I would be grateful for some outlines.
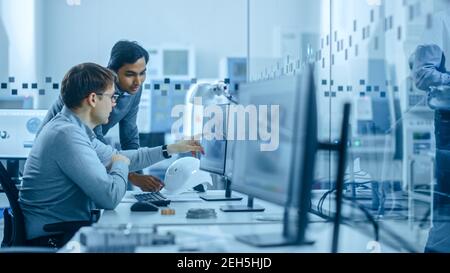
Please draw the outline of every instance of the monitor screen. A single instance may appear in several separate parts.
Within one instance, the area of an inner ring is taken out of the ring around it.
[[[216,112],[210,116],[204,119],[203,126],[203,134],[201,144],[204,149],[205,154],[200,156],[200,169],[212,173],[220,175],[224,175],[226,162],[227,144],[226,134],[228,111],[228,105],[215,105]]]
[[[172,49],[164,49],[163,52],[163,75],[184,76],[189,74],[189,50],[185,50],[179,49],[180,50]]]
[[[35,136],[43,120],[47,113],[47,110],[36,110],[22,109],[18,110],[8,109],[0,109],[0,158],[5,159],[26,159],[31,149],[34,142]]]
[[[304,69],[301,75],[285,76],[280,78],[245,84],[238,94],[238,104],[246,106],[249,113],[245,115],[246,124],[238,124],[236,128],[249,127],[258,130],[258,134],[252,138],[250,129],[246,140],[239,140],[235,142],[233,172],[231,188],[242,193],[284,206],[283,233],[242,235],[236,238],[240,241],[258,246],[271,246],[293,244],[300,244],[304,241],[310,203],[311,187],[314,174],[315,157],[318,145],[317,136],[317,118],[316,91],[314,81],[314,66],[310,65]],[[258,118],[252,117],[251,105],[259,110],[253,109],[253,117],[257,113]],[[231,107],[229,122],[233,122]],[[272,107],[278,107],[279,111],[273,111]],[[262,146],[268,143],[272,145]]]
[[[230,108],[229,120],[231,124],[234,118],[236,128],[246,128],[249,132],[245,133],[247,137],[243,140],[235,137],[234,149],[232,176],[232,189],[272,202],[284,205],[287,200],[287,195],[290,179],[290,173],[293,157],[294,126],[295,116],[295,108],[299,106],[294,99],[298,86],[298,81],[296,77],[287,77],[268,81],[245,84],[238,96],[238,104],[246,108],[255,107],[257,116],[245,113],[245,124],[237,124],[240,119],[236,117],[243,114]],[[279,144],[263,152],[263,145],[268,143]],[[250,136],[255,127],[258,131],[257,138],[252,140]],[[266,141],[261,137],[265,134],[272,135],[270,139],[266,136]]]
[[[247,74],[247,64],[244,58],[244,61],[240,62],[235,62],[233,67],[232,68],[232,77],[233,79],[238,78],[245,79]]]

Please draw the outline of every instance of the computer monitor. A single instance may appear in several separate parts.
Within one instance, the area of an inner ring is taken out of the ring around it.
[[[0,159],[26,159],[32,147],[37,132],[48,110],[13,109],[0,109]]]
[[[13,109],[0,109],[0,159],[7,159],[7,169],[10,177],[19,184],[19,161],[27,158],[34,142],[35,136],[48,110]]]
[[[218,178],[225,182],[225,195],[219,195],[203,194],[199,197],[207,201],[238,201],[243,199],[240,197],[232,197],[230,189],[230,181],[225,172],[228,146],[227,134],[228,118],[230,104],[223,104],[221,105],[214,105],[215,110],[215,114],[212,114],[211,117],[205,117],[203,123],[203,128],[208,130],[208,132],[203,131],[203,136],[201,140],[201,144],[204,149],[205,154],[200,156],[200,169],[215,175],[219,176]]]
[[[205,154],[200,156],[200,169],[218,175],[223,176],[225,171],[226,153],[227,143],[225,135],[226,122],[227,114],[227,105],[217,105],[217,111],[220,107],[220,116],[215,115],[210,118],[205,118],[203,125],[207,124],[217,120],[216,125],[220,122],[222,124],[221,128],[214,128],[211,136],[206,136],[207,132],[203,131],[203,136],[201,140],[201,144],[204,149]]]
[[[18,96],[4,95],[0,95],[0,109],[32,109],[33,107],[33,97],[31,96]]]
[[[236,141],[231,189],[249,195],[248,209],[253,205],[252,197],[256,197],[285,207],[283,222],[283,234],[254,234],[236,237],[239,240],[257,246],[268,246],[292,244],[302,244],[304,240],[310,201],[310,196],[317,146],[317,111],[312,67],[307,67],[301,75],[287,76],[277,79],[245,84],[238,95],[238,102],[242,105],[258,105],[279,106],[279,147],[272,151],[261,151],[262,140],[250,141]],[[224,211],[232,211],[235,207],[239,212],[246,209],[233,206],[226,206],[220,209]],[[259,125],[263,119],[259,119]]]
[[[239,85],[247,81],[247,58],[241,57],[227,57],[221,59],[219,69],[219,78],[224,79],[229,79],[229,91],[231,95],[235,96],[239,88]]]
[[[195,50],[193,46],[164,44],[166,45],[155,46],[148,50],[151,62],[149,63],[148,74],[154,78],[169,78],[173,80],[190,80],[196,77]]]

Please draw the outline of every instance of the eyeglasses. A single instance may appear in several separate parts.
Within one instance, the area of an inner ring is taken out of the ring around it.
[[[111,100],[111,102],[114,102],[112,103],[116,102],[120,95],[118,94],[108,94],[102,93],[104,94],[97,94],[96,92],[97,95],[102,96],[109,96]]]

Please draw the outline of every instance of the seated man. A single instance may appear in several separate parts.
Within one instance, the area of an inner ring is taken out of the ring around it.
[[[61,94],[65,106],[42,130],[36,140],[24,167],[23,182],[19,197],[19,202],[24,214],[26,234],[29,245],[45,245],[48,239],[59,241],[61,247],[67,238],[62,238],[44,231],[43,226],[47,224],[69,221],[89,221],[92,208],[114,209],[122,199],[126,191],[127,179],[129,171],[140,170],[169,157],[170,154],[188,152],[202,152],[202,148],[197,141],[182,141],[172,145],[153,148],[142,148],[135,150],[118,151],[98,140],[93,130],[96,126],[107,123],[117,98],[114,92],[115,73],[96,64],[87,63],[74,66],[65,76],[62,83]]]

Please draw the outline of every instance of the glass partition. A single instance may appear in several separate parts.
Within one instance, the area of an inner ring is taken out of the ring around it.
[[[448,184],[448,150],[446,125],[450,120],[447,114],[450,104],[445,95],[450,82],[446,73],[445,57],[450,55],[449,1],[427,0],[358,0],[304,1],[263,1],[249,0],[249,81],[257,81],[292,73],[301,73],[301,65],[306,62],[314,63],[316,70],[317,99],[319,110],[319,141],[339,142],[344,102],[350,102],[352,106],[344,187],[344,220],[356,226],[361,224],[365,233],[372,234],[372,229],[366,226],[379,226],[379,231],[374,240],[379,237],[381,243],[390,243],[394,248],[411,251],[450,251],[450,241],[447,222]],[[332,152],[320,152],[317,158],[316,177],[313,184],[312,211],[321,215],[333,217],[335,212],[334,197],[336,182],[337,157]],[[433,86],[441,86],[433,92],[429,88]]]

